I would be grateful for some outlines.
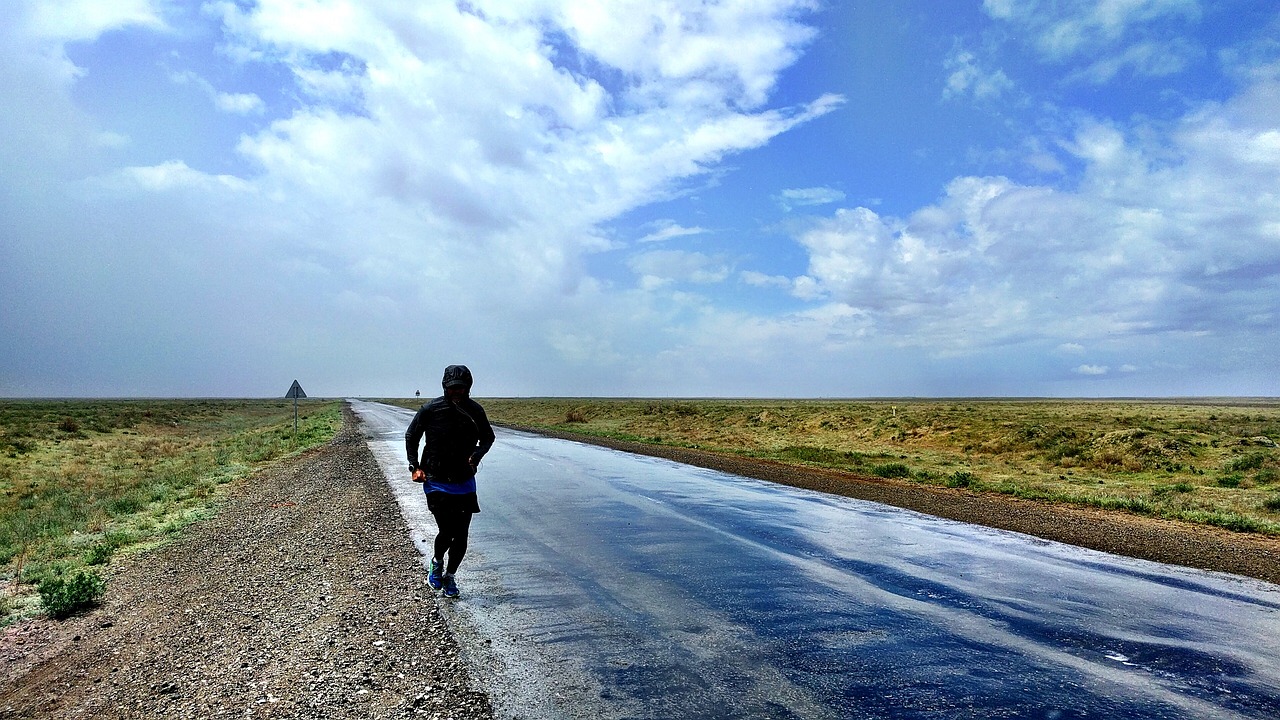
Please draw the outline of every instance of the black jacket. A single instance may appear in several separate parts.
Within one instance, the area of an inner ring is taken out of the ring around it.
[[[494,443],[495,436],[484,410],[477,402],[468,398],[454,406],[441,396],[422,406],[411,422],[405,434],[407,456],[411,469],[420,468],[430,476],[448,482],[460,482],[471,478],[474,473],[468,461],[472,460],[476,466]],[[420,456],[418,451],[420,441],[424,441]]]

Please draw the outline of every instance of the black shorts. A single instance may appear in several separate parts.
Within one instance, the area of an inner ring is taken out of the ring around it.
[[[459,512],[480,513],[476,492],[457,494],[435,491],[426,494],[428,508],[431,513],[452,513]]]

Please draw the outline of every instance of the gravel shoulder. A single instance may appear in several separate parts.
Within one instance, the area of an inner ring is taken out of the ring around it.
[[[842,496],[878,502],[949,519],[1028,534],[1040,538],[1146,560],[1244,576],[1280,584],[1280,538],[1059,503],[1036,502],[995,494],[982,494],[959,489],[931,487],[831,470],[801,467],[707,451],[628,442],[511,425],[513,429],[613,448],[628,452],[666,458],[683,463]]]
[[[60,623],[39,619],[0,632],[0,718],[450,718],[476,720],[493,717],[486,695],[470,686],[466,667],[438,609],[439,600],[425,584],[425,571],[394,499],[348,408],[343,429],[331,443],[254,475],[211,519],[191,525],[182,538],[158,550],[113,560],[104,606]]]

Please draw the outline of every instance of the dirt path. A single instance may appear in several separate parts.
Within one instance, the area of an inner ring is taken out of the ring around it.
[[[1002,495],[936,487],[812,468],[805,468],[705,451],[643,444],[525,428],[515,428],[640,454],[663,457],[679,462],[843,496],[879,502],[953,520],[1010,530],[1065,543],[1147,560],[1236,574],[1280,584],[1280,538],[1228,531],[1223,529],[1065,504],[1029,501]]]
[[[493,717],[486,695],[471,688],[456,645],[443,623],[419,557],[382,474],[357,429],[355,416],[347,409],[345,428],[331,444],[254,476],[214,519],[194,524],[181,539],[157,551],[113,562],[104,607],[60,623],[41,620],[5,630],[0,637],[0,718],[453,718],[464,720]]]

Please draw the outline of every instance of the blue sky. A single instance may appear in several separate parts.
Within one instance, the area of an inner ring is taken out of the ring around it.
[[[445,364],[471,365],[478,395],[733,396],[758,397],[1280,395],[1280,8],[1263,0],[728,1],[724,2],[289,0],[16,0],[0,12],[0,396],[281,396],[295,377],[312,396],[432,395]]]

